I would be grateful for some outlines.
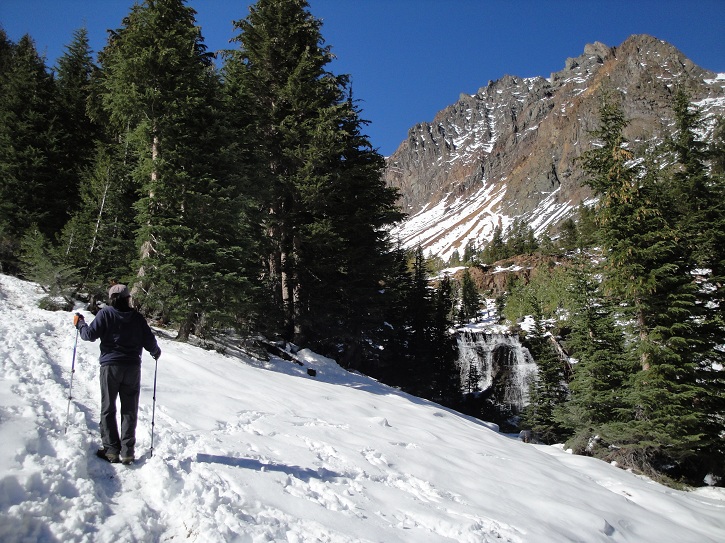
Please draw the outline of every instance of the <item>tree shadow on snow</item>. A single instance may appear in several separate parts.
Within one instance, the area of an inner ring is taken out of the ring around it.
[[[209,463],[260,471],[271,471],[280,472],[306,482],[313,478],[324,481],[328,481],[337,478],[347,477],[345,475],[323,468],[313,469],[274,463],[263,463],[257,459],[243,458],[238,458],[226,456],[198,453],[195,460],[200,463]]]

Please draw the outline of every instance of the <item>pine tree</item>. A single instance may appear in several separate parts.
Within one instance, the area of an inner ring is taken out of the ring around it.
[[[540,312],[544,318],[555,319],[560,316],[559,309],[566,305],[568,297],[567,290],[569,278],[563,266],[557,266],[552,263],[548,269],[542,267],[526,281],[522,279],[511,282],[505,302],[505,307],[500,313],[510,322],[515,323],[526,317]]]
[[[505,249],[504,253],[506,258],[517,255],[532,254],[537,250],[538,246],[533,230],[522,220],[515,220],[508,232],[508,238],[505,244]]]
[[[64,128],[64,168],[70,176],[75,200],[73,207],[76,211],[64,227],[59,240],[58,257],[65,263],[78,269],[82,278],[81,288],[93,299],[105,299],[108,284],[129,274],[128,264],[129,256],[135,253],[135,229],[132,211],[136,198],[128,156],[128,144],[120,145],[113,139],[118,135],[113,129],[106,130],[109,124],[107,116],[99,106],[97,85],[101,75],[93,61],[86,28],[81,28],[74,33],[72,42],[58,61],[57,72],[58,99],[61,106],[61,118]]]
[[[567,218],[560,226],[560,235],[558,241],[558,246],[565,251],[571,251],[578,247],[579,241],[579,237],[577,225],[573,218]]]
[[[484,248],[482,257],[483,262],[490,265],[499,260],[505,258],[505,243],[503,237],[503,230],[499,224],[494,230],[492,238],[488,245]]]
[[[711,246],[716,249],[711,256],[712,273],[709,282],[717,286],[712,298],[705,306],[708,310],[707,323],[711,344],[723,345],[725,341],[721,339],[725,329],[725,317],[721,309],[725,306],[725,222],[725,119],[721,117],[716,123],[713,133],[712,142],[708,152],[711,168],[712,191],[716,197],[711,210],[711,233],[720,237]],[[725,416],[725,379],[722,368],[725,368],[725,353],[719,346],[710,350],[710,360],[704,359],[699,363],[700,379],[705,382],[709,392],[706,402],[699,407],[709,414],[705,434],[705,442],[701,450],[706,459],[702,462],[719,480],[721,485],[725,479],[724,467],[725,465],[725,446],[722,439]]]
[[[138,160],[133,176],[142,197],[135,205],[141,255],[135,294],[147,311],[176,322],[181,340],[193,333],[202,334],[202,326],[209,323],[234,324],[249,300],[247,237],[243,230],[245,205],[239,181],[228,169],[233,162],[225,155],[227,148],[221,123],[222,99],[219,79],[195,21],[195,12],[180,0],[148,0],[134,6],[99,57],[102,67],[102,104],[116,130],[127,137]]]
[[[36,282],[47,295],[40,300],[39,306],[45,309],[70,311],[73,307],[73,298],[77,281],[77,270],[70,266],[61,264],[56,260],[53,249],[47,239],[36,226],[31,226],[26,232],[21,242],[21,271],[26,279]]]
[[[410,347],[410,315],[408,307],[413,289],[413,278],[409,264],[409,252],[398,246],[391,253],[394,258],[394,266],[384,279],[381,288],[383,303],[383,317],[371,340],[374,350],[374,357],[369,355],[366,366],[361,370],[391,385],[401,387],[412,380],[412,367]]]
[[[78,269],[82,277],[82,288],[92,296],[105,300],[108,283],[129,275],[129,256],[136,252],[134,216],[131,211],[136,198],[133,183],[120,155],[123,149],[116,145],[99,143],[92,157],[93,162],[81,175],[78,210],[64,228],[60,237],[61,243],[58,249],[62,261]]]
[[[457,340],[453,331],[453,321],[452,317],[454,305],[452,284],[449,275],[444,275],[435,291],[433,302],[433,310],[430,340],[433,363],[431,399],[444,405],[454,407],[459,403],[461,395],[460,373],[456,363],[458,357]]]
[[[29,36],[23,36],[17,44],[11,43],[3,33],[0,37],[3,70],[0,74],[0,93],[3,97],[0,103],[0,230],[5,240],[3,267],[11,271],[17,266],[19,241],[31,226],[36,225],[44,235],[50,236],[59,231],[68,217],[69,195],[62,176],[57,175],[56,167],[59,163],[61,130],[58,124],[54,80],[36,50],[34,43]]]
[[[713,129],[711,142],[709,147],[707,153],[712,165],[712,175],[717,178],[721,178],[725,173],[725,117],[719,117],[716,121]]]
[[[19,242],[12,226],[12,222],[4,214],[5,210],[0,207],[4,211],[0,216],[0,272],[7,273],[13,262],[17,265],[17,258],[14,254],[17,250]],[[0,91],[5,92],[4,88],[12,66],[15,44],[10,40],[2,27],[0,25]],[[7,165],[0,163],[0,194],[6,197],[8,192],[5,179]],[[8,138],[6,128],[2,127],[0,131],[0,144],[8,144]],[[7,122],[4,106],[0,105],[0,122]]]
[[[308,224],[303,227],[298,258],[300,286],[303,309],[300,313],[303,335],[321,347],[342,346],[336,356],[341,357],[354,367],[364,355],[362,351],[367,344],[366,335],[370,329],[378,326],[381,319],[380,283],[391,262],[387,227],[402,217],[395,203],[397,193],[386,186],[381,175],[385,160],[371,146],[361,131],[362,126],[357,109],[351,99],[339,105],[337,114],[340,120],[328,127],[329,132],[325,140],[319,142],[317,154],[327,154],[328,159],[319,173],[320,179],[310,179],[312,190],[305,190],[302,202],[308,213]]]
[[[2,27],[0,27],[0,74],[4,80],[4,79],[10,71],[12,67],[15,44],[11,41]]]
[[[474,264],[477,260],[478,256],[478,251],[477,246],[475,240],[469,240],[466,244],[464,249],[463,264],[470,265]]]
[[[456,364],[458,355],[456,338],[452,331],[452,317],[454,310],[452,286],[449,278],[445,277],[435,289],[430,286],[428,263],[423,254],[422,248],[418,247],[414,252],[396,251],[398,268],[396,273],[385,282],[385,308],[384,323],[377,342],[382,348],[378,358],[383,370],[379,373],[387,383],[400,387],[407,392],[450,406],[457,406],[461,397],[460,372]]]
[[[430,398],[435,359],[430,349],[430,336],[433,311],[433,301],[429,284],[428,272],[422,248],[418,246],[414,253],[414,259],[412,267],[412,286],[407,306],[410,333],[409,346],[411,361],[410,373],[404,390],[415,395]]]
[[[333,57],[329,46],[322,46],[321,22],[310,14],[306,0],[261,0],[251,7],[249,16],[234,25],[242,33],[234,40],[241,48],[228,54],[225,69],[226,81],[246,102],[261,145],[257,183],[264,221],[267,275],[276,314],[282,316],[275,329],[286,339],[328,348],[340,344],[345,352],[340,354],[353,365],[359,363],[358,348],[364,344],[364,335],[380,313],[377,292],[391,260],[385,227],[402,217],[395,206],[396,193],[384,185],[380,175],[385,162],[371,147],[362,130],[364,123],[349,91],[349,77],[332,75],[327,68]]]
[[[480,297],[477,288],[468,268],[464,270],[461,282],[461,304],[458,319],[460,323],[466,323],[477,317],[480,305]]]
[[[598,230],[596,220],[596,215],[594,207],[581,203],[577,210],[578,245],[578,249],[583,250],[589,247],[597,246],[598,242]]]
[[[695,365],[688,352],[699,342],[694,331],[692,318],[695,314],[694,287],[687,265],[688,251],[671,219],[672,203],[662,189],[659,170],[651,161],[637,162],[622,133],[626,123],[620,105],[610,100],[605,102],[601,110],[601,127],[595,134],[603,145],[584,154],[584,165],[591,175],[589,183],[600,198],[598,212],[601,235],[606,257],[604,287],[630,308],[637,351],[641,369],[633,378],[629,397],[632,421],[608,424],[603,436],[617,446],[617,457],[644,471],[659,470],[686,462],[699,438],[702,419],[693,408],[692,402],[700,393],[695,377]]]
[[[86,29],[82,28],[74,32],[72,42],[66,47],[66,51],[58,60],[56,74],[57,100],[60,119],[63,129],[63,136],[60,144],[62,148],[62,160],[57,166],[58,173],[66,179],[66,191],[70,209],[77,209],[80,179],[84,171],[90,166],[94,153],[95,144],[100,135],[100,128],[91,119],[87,111],[91,95],[91,79],[95,69]]]
[[[673,137],[668,138],[667,146],[674,156],[675,162],[671,167],[672,180],[669,184],[682,235],[686,236],[686,243],[694,250],[693,259],[698,266],[708,267],[712,262],[712,257],[717,251],[715,245],[718,241],[716,233],[712,231],[713,218],[711,215],[720,194],[716,193],[717,188],[711,181],[706,163],[707,155],[707,144],[696,135],[702,131],[703,123],[699,111],[690,105],[689,96],[680,88],[674,96],[675,132]]]
[[[568,430],[570,436],[568,444],[575,452],[581,454],[606,455],[607,451],[596,448],[596,440],[603,426],[611,422],[625,422],[631,419],[631,411],[626,392],[638,366],[626,352],[624,332],[618,324],[616,309],[612,299],[606,298],[602,293],[596,270],[586,256],[581,256],[568,271],[571,278],[569,284],[568,325],[571,330],[567,338],[567,346],[576,363],[573,367],[573,374],[568,386],[570,394],[569,400],[557,409],[555,415],[560,424]]]
[[[465,388],[467,393],[471,394],[480,391],[480,383],[481,375],[479,370],[476,364],[471,364],[468,369],[465,379]]]
[[[534,297],[531,301],[531,305],[534,309],[534,327],[527,335],[526,344],[537,365],[537,373],[529,388],[530,395],[529,402],[522,416],[521,425],[532,430],[539,440],[549,444],[557,442],[564,434],[555,416],[556,411],[567,399],[566,379],[562,362],[551,344],[543,322],[543,315],[540,302]]]
[[[695,365],[697,375],[692,400],[694,409],[700,412],[702,436],[696,447],[701,453],[692,456],[685,471],[693,478],[700,479],[706,474],[701,470],[706,469],[720,477],[725,476],[722,466],[725,459],[721,436],[725,428],[724,389],[722,368],[725,357],[721,347],[725,342],[725,325],[721,308],[725,302],[723,283],[725,255],[725,218],[725,184],[722,177],[717,175],[717,163],[710,168],[707,161],[713,156],[699,135],[703,132],[703,122],[700,110],[692,105],[686,93],[680,88],[674,96],[675,130],[666,144],[674,159],[670,169],[667,186],[671,194],[673,221],[690,252],[687,265],[692,275],[704,276],[695,292],[696,302],[691,325],[699,341],[689,343],[687,356]]]
[[[236,86],[248,100],[250,113],[264,146],[260,168],[257,174],[261,203],[266,212],[264,223],[266,234],[268,284],[272,288],[274,304],[283,320],[277,327],[289,341],[302,334],[300,319],[302,308],[298,263],[301,240],[300,228],[305,224],[305,210],[302,205],[302,195],[298,189],[304,186],[305,175],[311,178],[320,165],[315,163],[310,142],[324,109],[339,98],[339,81],[325,72],[325,66],[332,58],[328,47],[321,47],[320,22],[308,14],[306,2],[289,1],[283,2],[266,0],[253,5],[247,18],[233,24],[242,33],[233,40],[242,47],[230,53],[227,59],[227,83]]]

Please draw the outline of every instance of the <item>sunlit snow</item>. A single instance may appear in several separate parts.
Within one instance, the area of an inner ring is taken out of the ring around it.
[[[725,542],[725,496],[722,489],[711,488],[690,492],[672,490],[597,460],[568,454],[558,448],[527,444],[497,432],[496,427],[400,392],[361,375],[350,373],[307,350],[301,353],[305,367],[278,359],[261,362],[231,348],[223,355],[174,341],[159,330],[162,355],[158,363],[153,457],[149,457],[154,361],[144,359],[136,465],[110,465],[93,455],[98,443],[98,343],[78,342],[71,404],[68,400],[75,333],[70,312],[47,312],[36,307],[41,294],[35,285],[0,274],[0,444],[0,540],[4,542],[131,542],[135,541],[392,543],[573,542]],[[306,373],[310,367],[318,371],[315,378]],[[63,432],[69,405],[68,433]]]

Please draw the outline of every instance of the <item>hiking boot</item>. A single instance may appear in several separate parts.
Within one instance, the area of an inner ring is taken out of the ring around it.
[[[98,457],[107,461],[111,463],[119,463],[119,456],[117,453],[111,452],[104,448],[100,448],[96,453]]]
[[[120,458],[120,462],[125,465],[129,465],[133,463],[135,459],[134,456],[121,456]]]

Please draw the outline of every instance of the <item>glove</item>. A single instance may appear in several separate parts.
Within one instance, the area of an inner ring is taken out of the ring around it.
[[[152,357],[154,360],[158,360],[161,354],[161,349],[157,346],[156,350],[154,352],[150,353]]]
[[[74,314],[73,322],[74,326],[78,329],[80,329],[85,323],[84,317],[79,313]]]

